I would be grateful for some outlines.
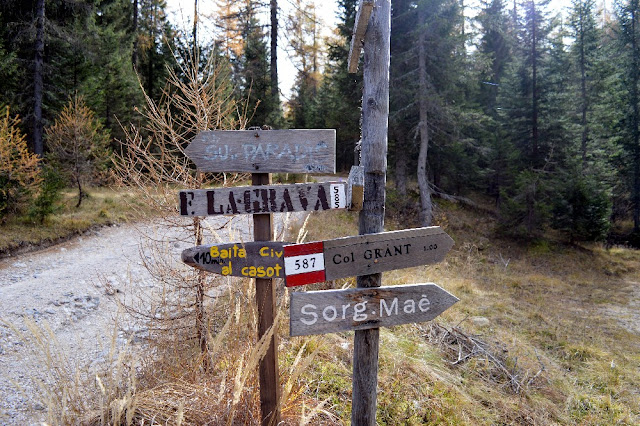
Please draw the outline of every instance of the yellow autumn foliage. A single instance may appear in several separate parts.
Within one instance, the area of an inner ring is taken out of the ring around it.
[[[39,167],[40,158],[36,155],[29,152],[25,137],[19,129],[20,121],[18,117],[11,117],[9,106],[0,110],[0,219],[11,213],[18,212],[29,200],[30,196],[36,192],[42,179]]]

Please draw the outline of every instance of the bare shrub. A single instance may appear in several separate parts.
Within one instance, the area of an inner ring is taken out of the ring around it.
[[[200,131],[218,129],[224,130],[242,128],[246,125],[246,104],[235,102],[226,63],[212,54],[204,66],[200,67],[200,58],[189,52],[187,57],[177,57],[179,73],[168,67],[169,77],[161,99],[158,104],[145,94],[146,104],[141,113],[146,119],[146,126],[142,129],[133,125],[123,127],[126,138],[122,143],[122,149],[116,156],[114,169],[116,180],[120,186],[130,188],[159,214],[161,224],[183,230],[191,234],[195,245],[203,243],[203,231],[202,220],[198,218],[188,219],[178,217],[176,209],[176,190],[185,188],[196,189],[215,184],[231,184],[242,177],[235,175],[205,174],[196,171],[183,151]],[[205,292],[215,283],[199,271],[182,271],[176,277],[175,268],[151,274],[162,275],[162,283],[172,283],[171,290],[181,302],[170,309],[175,319],[193,318],[205,369],[208,365],[206,324],[204,304]],[[138,312],[142,317],[155,316],[154,312]],[[186,297],[188,301],[186,309],[182,302]]]

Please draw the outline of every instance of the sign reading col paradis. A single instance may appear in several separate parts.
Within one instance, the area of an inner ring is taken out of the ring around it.
[[[397,286],[301,292],[291,292],[290,297],[290,336],[296,336],[365,329],[428,321],[436,317],[460,299],[433,283],[425,283]]]
[[[197,166],[200,171],[209,172],[248,172],[271,173],[316,173],[331,174],[335,173],[335,155],[336,133],[334,129],[293,129],[283,130],[209,131],[200,132],[184,152]]]

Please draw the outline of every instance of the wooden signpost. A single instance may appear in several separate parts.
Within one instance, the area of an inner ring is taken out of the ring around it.
[[[216,245],[205,245],[189,248],[182,252],[182,262],[201,270],[227,276],[231,276],[255,278],[284,278],[283,246],[289,243],[275,241],[257,241],[242,243],[232,243]]]
[[[352,169],[348,183],[271,185],[270,172],[309,173],[335,173],[335,130],[208,131],[200,133],[185,151],[201,172],[252,172],[252,187],[182,191],[179,196],[181,216],[203,216],[223,214],[254,214],[254,242],[201,246],[185,250],[182,255],[184,262],[200,269],[225,275],[255,277],[259,340],[272,328],[275,315],[275,290],[271,278],[285,277],[287,287],[357,275],[357,289],[290,293],[290,328],[292,336],[354,330],[352,425],[375,425],[379,339],[379,327],[431,320],[459,300],[433,283],[382,287],[382,272],[441,261],[453,245],[452,239],[437,226],[383,233],[387,160],[390,18],[391,0],[366,0],[360,0],[349,59],[349,72],[356,72],[361,48],[364,43],[364,80],[362,116],[362,168]],[[318,211],[346,207],[359,210],[359,230],[361,235],[305,244],[285,244],[272,241],[271,212]],[[259,363],[262,425],[276,425],[280,423],[277,333],[272,333],[267,352]]]
[[[299,292],[291,292],[290,315],[290,335],[296,336],[366,329],[427,321],[436,317],[459,300],[457,298],[433,283],[358,289],[351,289]]]
[[[365,33],[366,31],[368,22],[374,6],[374,1],[370,0],[360,0],[358,9],[356,15],[352,36],[348,61],[348,73],[357,73],[358,64],[363,45]]]
[[[331,174],[335,173],[335,129],[321,129],[319,130],[257,130],[235,131],[208,131],[200,132],[184,151],[201,172],[242,172],[265,173],[316,173]]]
[[[273,225],[270,213],[277,212],[322,210],[332,208],[344,208],[353,204],[345,198],[350,185],[341,183],[272,186],[270,172],[289,173],[335,173],[335,130],[318,130],[285,130],[207,131],[199,133],[185,151],[201,172],[252,172],[252,186],[243,188],[181,191],[179,195],[180,214],[184,216],[203,216],[219,214],[253,214],[254,242],[195,247],[184,251],[182,257],[186,263],[197,268],[224,275],[254,277],[256,288],[256,302],[258,313],[258,340],[264,337],[274,325],[276,297],[272,279],[283,275],[282,244],[273,241]],[[277,332],[271,334],[267,351],[259,363],[261,418],[262,425],[276,425],[280,423],[280,393],[277,350]]]
[[[209,189],[210,190],[184,190],[179,192],[180,214],[184,216],[195,216],[248,214],[317,211],[347,208],[347,182],[328,182],[322,183],[253,186]]]
[[[439,227],[420,228],[347,237],[326,241],[289,245],[284,246],[284,269],[287,286],[295,286],[354,276],[358,276],[441,262],[453,245],[453,240]]]

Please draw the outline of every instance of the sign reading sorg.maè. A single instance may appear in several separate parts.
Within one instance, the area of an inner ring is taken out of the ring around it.
[[[336,134],[334,129],[315,129],[309,130],[300,129],[296,130],[272,130],[264,131],[258,130],[236,131],[201,131],[186,149],[185,153],[196,165],[201,172],[248,172],[271,173],[318,173],[331,174],[335,173],[335,154]]]
[[[365,329],[428,321],[436,317],[459,300],[444,289],[432,283],[396,286],[303,292],[292,292],[290,296],[290,336],[296,336]]]

